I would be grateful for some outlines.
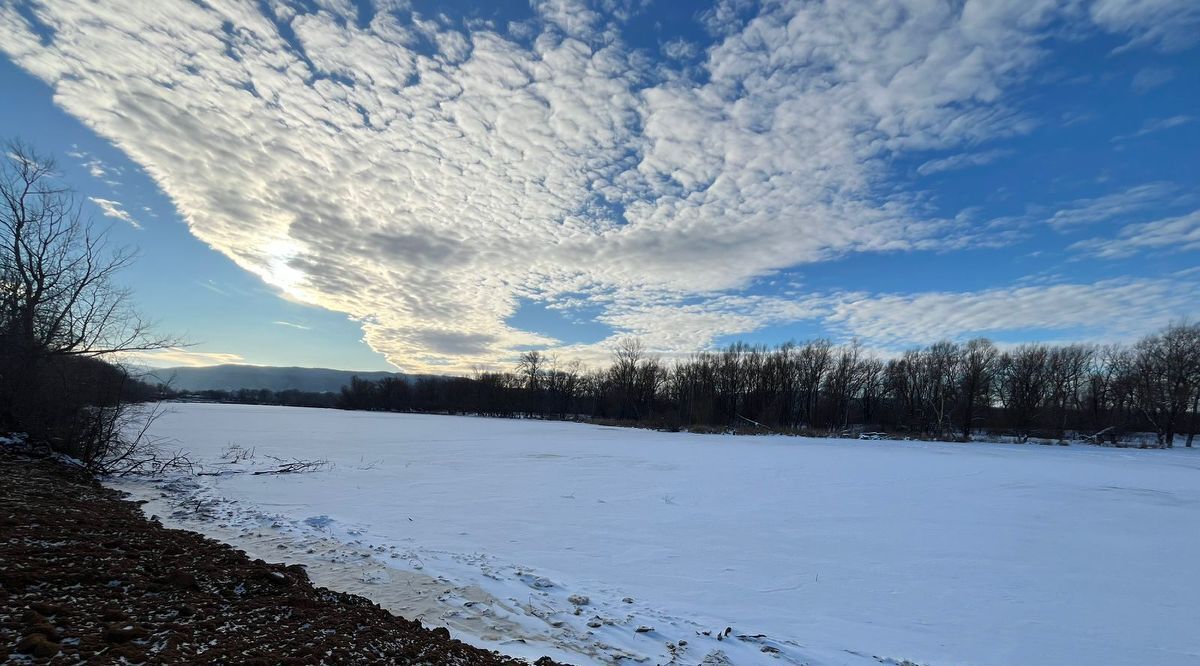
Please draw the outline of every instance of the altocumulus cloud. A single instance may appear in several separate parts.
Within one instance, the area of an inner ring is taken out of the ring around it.
[[[1084,12],[1076,3],[1024,0],[955,3],[782,2],[748,13],[722,1],[703,15],[716,40],[688,67],[651,58],[622,42],[621,21],[570,1],[536,2],[532,20],[503,25],[421,16],[404,9],[369,12],[332,0],[304,12],[284,2],[163,2],[54,2],[0,6],[0,50],[55,88],[55,100],[142,165],[174,202],[195,236],[296,299],[347,313],[362,323],[367,342],[404,369],[450,371],[508,362],[515,349],[558,342],[505,323],[522,299],[589,304],[619,333],[641,334],[655,350],[680,351],[772,323],[819,317],[854,334],[886,340],[948,328],[934,317],[906,324],[896,314],[920,305],[951,310],[948,295],[792,294],[750,297],[744,287],[782,268],[857,252],[961,247],[973,237],[958,219],[930,219],[888,185],[888,160],[909,151],[953,148],[1030,130],[1030,121],[1003,103],[1003,90],[1021,80],[1042,56],[1040,31],[1067,14],[1164,51],[1186,46],[1195,16],[1186,3],[1154,2],[1178,18],[1166,28],[1137,3],[1107,0]],[[989,331],[1015,296],[1025,312],[1062,311],[1062,301],[1085,303],[1096,290],[1123,298],[1137,284],[1110,284],[975,295],[959,323]],[[585,359],[602,347],[596,345],[563,349]]]

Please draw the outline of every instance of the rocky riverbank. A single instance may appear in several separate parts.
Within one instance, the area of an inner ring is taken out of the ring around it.
[[[394,615],[364,598],[313,586],[302,567],[268,563],[193,532],[169,529],[144,517],[138,505],[105,488],[80,471],[52,461],[2,453],[0,467],[0,659],[44,663],[169,663],[193,662],[243,664],[366,663],[512,665],[526,663],[453,640],[445,628],[432,628]],[[556,662],[544,657],[537,665],[551,666]]]

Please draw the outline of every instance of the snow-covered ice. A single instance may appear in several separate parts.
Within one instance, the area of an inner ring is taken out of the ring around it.
[[[198,529],[264,558],[305,564],[317,583],[365,595],[404,615],[448,627],[462,640],[527,657],[547,654],[577,663],[877,664],[910,661],[920,664],[1200,664],[1200,566],[1200,452],[692,435],[552,422],[180,403],[154,425],[155,434],[172,438],[214,475],[115,484],[137,495],[169,525]],[[279,463],[269,457],[329,460],[322,471],[283,475],[252,475]],[[231,444],[253,452],[237,462],[221,461]]]

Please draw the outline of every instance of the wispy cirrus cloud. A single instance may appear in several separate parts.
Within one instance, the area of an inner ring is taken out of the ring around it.
[[[1069,203],[1052,214],[1047,220],[1050,225],[1060,229],[1066,229],[1105,221],[1135,213],[1139,213],[1153,206],[1161,204],[1177,192],[1176,186],[1163,182],[1144,184],[1128,188],[1122,191],[1098,197],[1079,199]]]
[[[1130,84],[1134,91],[1140,94],[1143,94],[1153,89],[1164,85],[1175,79],[1177,75],[1176,71],[1172,68],[1168,67],[1144,67],[1137,72],[1132,79]]]
[[[1093,238],[1077,242],[1070,248],[1101,258],[1125,258],[1146,251],[1156,251],[1179,252],[1200,250],[1200,209],[1183,215],[1165,218],[1143,223],[1127,225],[1121,228],[1116,237],[1110,238]]]
[[[968,167],[985,165],[1012,154],[1013,150],[1005,149],[993,149],[975,153],[965,153],[928,161],[917,167],[917,174],[926,176],[941,172]]]
[[[182,366],[191,367],[196,367],[245,362],[243,357],[234,353],[193,351],[185,348],[169,348],[142,352],[135,352],[123,355],[122,360],[127,363],[155,368],[178,367]]]
[[[120,185],[120,182],[113,177],[121,171],[119,168],[114,168],[109,165],[103,160],[85,151],[81,150],[75,145],[72,150],[67,152],[67,156],[80,160],[80,165],[87,169],[89,174],[94,178],[101,180],[110,185]]]
[[[1196,122],[1197,118],[1193,116],[1185,114],[1179,114],[1173,116],[1162,118],[1152,118],[1145,121],[1140,129],[1133,133],[1115,136],[1112,140],[1114,143],[1118,143],[1142,137],[1151,134],[1167,130]]]
[[[1168,52],[1184,50],[1200,41],[1200,5],[1186,0],[1097,0],[1090,5],[1090,15],[1095,22],[1109,30],[1130,35],[1130,40],[1117,51],[1123,51],[1137,46],[1146,45]]]
[[[127,223],[136,229],[141,229],[142,225],[136,220],[132,216],[128,211],[126,211],[121,203],[117,201],[103,198],[89,196],[88,199],[99,208],[103,216],[120,220]]]

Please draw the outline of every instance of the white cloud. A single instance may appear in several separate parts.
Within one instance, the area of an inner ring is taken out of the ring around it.
[[[976,153],[965,153],[928,161],[920,165],[916,170],[919,175],[926,176],[940,172],[973,166],[979,166],[991,163],[1001,158],[1012,154],[1012,150],[1002,149],[993,149]]]
[[[507,364],[517,347],[558,342],[506,324],[521,299],[577,299],[604,309],[601,319],[624,333],[641,333],[665,351],[691,349],[715,337],[803,314],[777,302],[748,301],[738,290],[780,269],[850,253],[957,247],[990,240],[958,219],[931,219],[907,197],[890,194],[891,160],[910,151],[955,150],[1031,130],[1032,122],[1004,104],[1004,92],[1025,77],[1043,56],[1041,29],[1074,10],[1049,0],[929,4],[781,2],[754,12],[750,3],[723,1],[703,16],[718,41],[703,53],[695,80],[624,45],[618,26],[584,3],[561,0],[534,3],[538,18],[496,32],[485,22],[462,28],[399,11],[378,11],[366,27],[332,5],[313,12],[214,0],[210,2],[112,3],[48,2],[28,9],[50,30],[41,35],[12,5],[0,5],[0,50],[55,89],[55,102],[131,156],[169,196],[195,236],[296,300],[348,314],[362,323],[366,341],[403,369],[465,372],[476,364]],[[1113,30],[1145,32],[1139,18],[1111,12],[1099,14]]]
[[[1200,4],[1192,0],[1097,0],[1091,5],[1090,13],[1093,20],[1105,29],[1130,35],[1130,42],[1118,50],[1124,50],[1135,46],[1149,45],[1164,51],[1181,51],[1200,41]]]
[[[1173,80],[1176,76],[1175,70],[1171,68],[1157,67],[1144,67],[1135,74],[1131,81],[1131,86],[1135,92],[1142,94],[1148,91],[1166,84]]]
[[[187,367],[199,367],[233,363],[244,363],[245,359],[241,356],[233,353],[192,351],[182,348],[171,348],[151,351],[130,353],[123,356],[122,361],[130,364],[158,368],[186,366]]]
[[[1182,114],[1163,118],[1153,118],[1146,120],[1138,131],[1127,135],[1118,135],[1111,140],[1115,143],[1118,143],[1150,134],[1189,124],[1196,121],[1195,117],[1189,115]]]
[[[298,323],[279,320],[271,322],[276,325],[302,330],[311,330],[311,327],[306,325],[300,324]]]
[[[1162,326],[1178,316],[1197,312],[1196,300],[1174,280],[1121,278],[1090,284],[1055,284],[985,290],[978,292],[937,292],[908,295],[879,295],[857,298],[851,295],[836,304],[826,322],[841,329],[845,335],[859,337],[879,346],[901,346],[969,335],[994,335],[1007,332],[1022,333],[1029,330],[1082,332],[1080,337],[1094,341],[1127,339]]]
[[[686,60],[695,57],[699,51],[697,45],[681,38],[679,38],[664,43],[661,48],[662,53],[667,57],[674,60]]]
[[[120,202],[107,199],[89,196],[88,199],[100,208],[101,214],[107,217],[114,218],[125,222],[137,229],[142,229],[141,225],[125,210]]]
[[[1144,223],[1126,225],[1120,230],[1116,238],[1093,238],[1075,243],[1071,248],[1102,258],[1119,258],[1131,256],[1141,251],[1152,250],[1160,250],[1174,252],[1200,250],[1200,209],[1184,215],[1156,220]]]
[[[1149,183],[1132,187],[1120,192],[1093,198],[1079,199],[1054,213],[1048,220],[1049,224],[1061,229],[1100,222],[1142,211],[1152,206],[1162,204],[1174,193],[1175,187],[1168,183]]]
[[[631,303],[618,306],[605,320],[623,331],[598,344],[564,348],[568,354],[594,364],[606,363],[609,351],[626,333],[640,337],[647,349],[666,358],[679,357],[692,350],[710,348],[722,337],[745,335],[766,326],[808,321],[842,341],[857,340],[876,353],[885,354],[943,339],[964,339],[976,336],[1026,336],[1035,331],[1044,340],[1128,341],[1180,317],[1200,313],[1192,294],[1199,286],[1190,275],[1177,275],[1170,279],[1116,278],[1093,283],[1043,281],[971,292],[945,291],[910,293],[834,292],[797,296],[724,296],[694,305],[658,305]]]

